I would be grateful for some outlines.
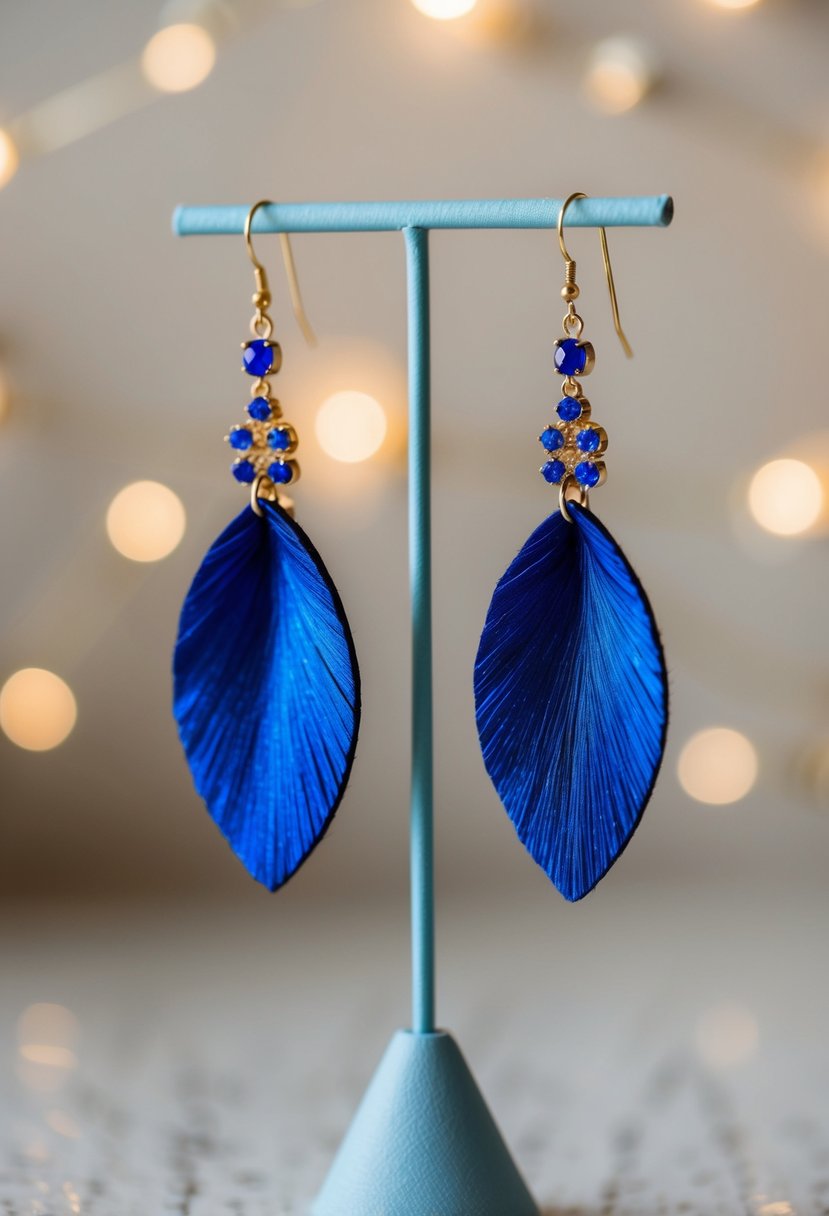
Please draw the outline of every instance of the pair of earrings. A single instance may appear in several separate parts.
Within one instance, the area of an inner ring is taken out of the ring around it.
[[[594,422],[580,382],[594,367],[594,347],[581,340],[584,324],[574,305],[580,293],[563,234],[566,209],[580,192],[567,198],[558,217],[558,236],[565,267],[563,336],[555,343],[554,366],[564,378],[556,417],[539,436],[547,457],[540,473],[558,492],[558,507],[532,534],[495,588],[473,672],[476,718],[485,766],[522,842],[567,900],[582,899],[602,878],[628,843],[650,797],[663,754],[667,722],[667,683],[663,652],[651,609],[640,583],[616,542],[589,509],[588,493],[605,481],[606,431]],[[269,379],[281,366],[281,350],[273,338],[267,277],[250,244],[251,223],[260,201],[248,213],[244,236],[256,277],[252,339],[243,344],[243,368],[253,379],[247,422],[232,429],[227,439],[237,455],[231,472],[250,489],[250,503],[210,548],[184,601],[174,659],[174,711],[195,786],[234,851],[254,877],[274,891],[291,877],[321,839],[342,798],[353,763],[360,717],[360,679],[353,642],[340,598],[320,557],[279,492],[299,478],[296,430],[284,420]],[[605,231],[599,230],[616,331],[628,355],[632,353],[621,328]],[[282,239],[296,309],[299,301],[289,242]]]

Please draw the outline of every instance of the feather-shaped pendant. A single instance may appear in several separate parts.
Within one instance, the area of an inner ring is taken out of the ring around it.
[[[342,604],[324,564],[305,533],[278,504],[260,499],[261,517],[247,506],[212,545],[194,579],[183,606],[174,658],[174,713],[195,786],[231,847],[253,876],[274,891],[294,874],[325,832],[342,798],[353,762],[360,715],[360,682],[353,642]]]
[[[652,791],[664,750],[667,722],[667,680],[663,653],[650,605],[637,578],[618,545],[596,517],[577,503],[567,502],[572,524],[557,510],[535,530],[495,588],[479,647],[474,678],[477,723],[486,768],[522,842],[567,900],[579,900],[596,885],[624,849],[640,819]]]

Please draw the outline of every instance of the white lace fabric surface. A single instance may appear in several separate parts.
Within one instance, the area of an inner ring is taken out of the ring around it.
[[[398,907],[309,907],[303,900],[255,899],[243,909],[214,906],[40,910],[6,907],[0,921],[0,1212],[5,1216],[161,1216],[271,1216],[305,1213],[392,1031],[408,1022],[408,930],[404,895]],[[823,1216],[829,1212],[829,987],[825,957],[826,895],[823,891],[619,889],[570,908],[538,882],[522,897],[439,905],[439,1021],[454,1033],[538,1202],[549,1216]]]

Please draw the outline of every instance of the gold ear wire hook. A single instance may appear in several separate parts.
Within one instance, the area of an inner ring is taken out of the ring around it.
[[[317,345],[317,340],[304,308],[289,236],[287,233],[279,233],[280,241],[294,315],[307,344],[312,347]],[[258,300],[254,299],[257,309],[267,309],[271,301],[271,297],[266,270],[256,257],[251,236],[251,227],[254,216],[261,207],[273,205],[271,200],[262,199],[253,205],[247,215],[244,227],[244,239],[248,255],[254,269]]]
[[[605,228],[600,226],[599,231],[604,266],[611,304],[614,327],[623,349],[627,357],[633,357],[633,352],[622,328],[620,319],[614,279],[611,265]],[[589,197],[582,192],[575,192],[567,197],[561,206],[557,223],[558,240],[562,256],[565,262],[565,283],[574,283],[576,264],[566,248],[563,232],[566,209],[575,200]]]

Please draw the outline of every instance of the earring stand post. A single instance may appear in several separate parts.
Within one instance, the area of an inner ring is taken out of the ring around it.
[[[315,1216],[371,1215],[419,1216],[439,1210],[447,1216],[536,1216],[537,1211],[452,1037],[436,1029],[433,806],[433,705],[432,686],[429,247],[429,229],[555,229],[563,199],[497,200],[269,204],[256,211],[251,230],[254,234],[402,231],[406,245],[408,296],[409,464],[409,558],[412,637],[412,728],[410,834],[412,996],[412,1030],[395,1035],[363,1100],[313,1209]],[[666,195],[623,198],[575,199],[567,209],[567,227],[666,227],[673,218],[673,199]],[[242,235],[249,206],[181,206],[173,213],[175,235]]]
[[[409,547],[412,635],[412,690],[410,820],[410,877],[412,965],[412,1032],[433,1033],[435,1029],[433,758],[432,624],[431,613],[430,336],[428,230],[410,226],[404,230],[407,251],[409,382]]]

